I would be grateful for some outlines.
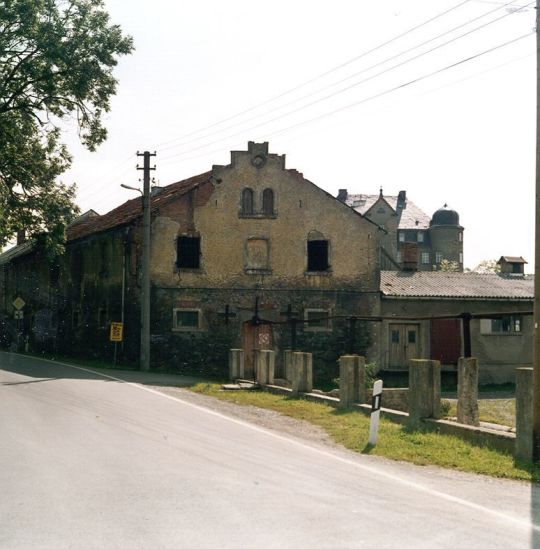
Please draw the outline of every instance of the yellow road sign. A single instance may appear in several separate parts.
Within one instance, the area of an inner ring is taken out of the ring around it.
[[[123,339],[123,323],[119,322],[113,322],[111,323],[110,332],[110,341],[113,342],[121,342]]]

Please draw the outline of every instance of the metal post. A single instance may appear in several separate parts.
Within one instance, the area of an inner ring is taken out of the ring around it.
[[[150,157],[156,155],[146,151],[143,154],[137,153],[138,156],[143,156],[143,194],[142,198],[143,208],[143,239],[142,262],[141,299],[141,336],[140,359],[140,367],[142,371],[149,371],[150,367],[150,228],[150,170],[155,169],[150,167]]]
[[[537,76],[536,135],[536,169],[535,186],[536,190],[535,207],[535,269],[534,292],[534,319],[533,344],[533,461],[540,461],[540,330],[538,329],[540,322],[540,114],[539,105],[540,101],[538,96],[540,89],[539,79],[540,77],[540,46],[539,23],[540,25],[539,5],[537,1],[536,18]]]

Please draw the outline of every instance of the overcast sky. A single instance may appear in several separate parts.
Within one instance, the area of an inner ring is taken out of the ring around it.
[[[287,154],[287,167],[301,170],[308,179],[334,195],[340,187],[351,192],[397,194],[400,190],[429,215],[445,203],[459,212],[465,231],[465,266],[474,267],[480,260],[522,254],[532,272],[534,257],[535,70],[534,1],[505,2],[497,0],[401,0],[397,1],[329,0],[256,2],[245,0],[153,0],[105,0],[112,19],[134,38],[136,52],[120,61],[116,71],[120,86],[107,119],[110,139],[93,154],[82,149],[73,133],[65,137],[75,158],[72,168],[62,180],[79,185],[78,201],[83,211],[91,208],[103,214],[133,196],[119,184],[139,185],[135,151],[157,150],[155,178],[162,186],[207,171],[214,164],[228,164],[231,150],[245,150],[248,141],[269,141],[271,153]]]

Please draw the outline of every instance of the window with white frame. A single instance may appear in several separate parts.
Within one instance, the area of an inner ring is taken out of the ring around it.
[[[417,234],[417,241],[421,243],[425,242],[424,241],[424,233],[420,231]]]
[[[435,255],[435,262],[438,264],[442,261],[443,257],[442,253],[440,252],[436,252]]]
[[[430,263],[430,253],[428,252],[422,252],[421,255],[421,263],[425,265]]]
[[[405,233],[402,231],[401,230],[398,234],[398,238],[399,242],[405,242]]]
[[[459,232],[458,235],[458,240],[459,242],[463,242],[463,232]]]
[[[331,323],[330,315],[330,311],[326,309],[304,309],[304,331],[331,331],[332,328]]]
[[[397,263],[401,263],[402,261],[402,252],[400,251],[399,250],[396,254],[396,261]]]
[[[459,263],[462,264],[463,262],[463,254],[461,251],[459,254]]]
[[[178,331],[196,331],[200,329],[201,325],[201,312],[199,309],[175,308],[173,311],[173,330]]]
[[[523,320],[521,315],[503,315],[499,318],[489,319],[481,319],[480,324],[480,330],[482,334],[519,334],[522,332]]]

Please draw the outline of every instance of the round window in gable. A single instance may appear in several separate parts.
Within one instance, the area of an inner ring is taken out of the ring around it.
[[[251,162],[253,166],[257,168],[261,168],[265,165],[266,161],[266,157],[262,155],[256,155],[256,156],[252,158]]]

